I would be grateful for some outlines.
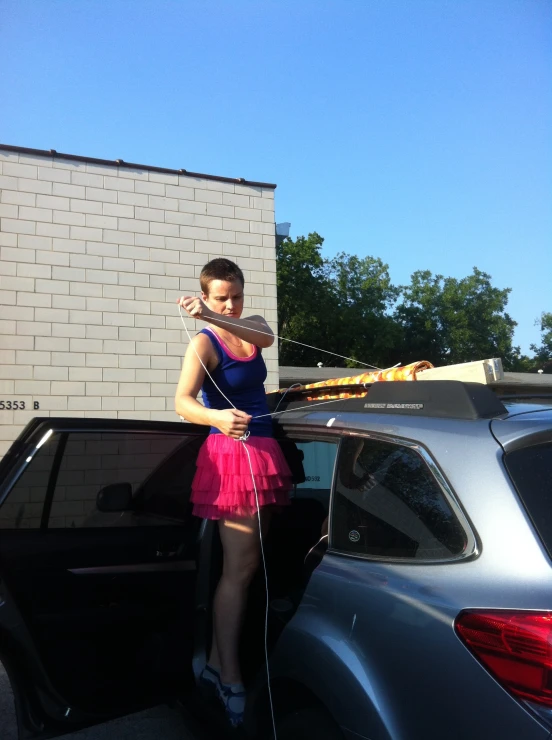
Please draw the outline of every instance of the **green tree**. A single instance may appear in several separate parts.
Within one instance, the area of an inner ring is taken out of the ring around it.
[[[415,272],[412,276],[411,284],[402,288],[402,301],[397,307],[395,316],[402,328],[405,355],[401,362],[408,362],[418,359],[426,359],[437,365],[460,363],[491,357],[501,357],[507,370],[514,366],[519,355],[519,348],[513,347],[512,342],[516,322],[505,311],[511,289],[501,289],[491,286],[490,276],[474,267],[472,274],[462,279],[448,278],[425,271]]]
[[[332,309],[328,317],[328,332],[337,353],[380,367],[385,367],[395,363],[397,341],[400,337],[400,328],[390,314],[399,293],[398,289],[392,285],[387,266],[381,259],[369,256],[362,258],[342,252],[326,262],[325,271],[332,295]],[[358,363],[332,358],[331,364],[353,367],[364,367]]]
[[[277,276],[279,332],[283,337],[317,347],[381,367],[387,365],[400,334],[400,330],[390,315],[390,310],[399,293],[391,284],[387,266],[380,259],[371,257],[360,258],[343,252],[330,260],[324,259],[321,253],[323,238],[315,232],[306,237],[299,237],[295,240],[288,238],[277,246]],[[281,364],[313,366],[321,362],[325,365],[337,367],[348,366],[360,369],[370,369],[361,364],[296,344],[281,340],[279,346]]]
[[[277,278],[279,334],[289,339],[319,347],[330,349],[326,324],[331,302],[331,294],[325,272],[325,262],[320,253],[324,239],[314,231],[306,237],[301,236],[294,240],[286,238],[277,247]],[[320,353],[290,342],[279,340],[279,361],[281,365],[313,366],[320,361]]]
[[[286,238],[277,248],[277,275],[279,332],[284,338],[322,348],[359,361],[346,360],[285,341],[280,341],[280,364],[313,366],[320,362],[327,366],[345,366],[363,368],[360,362],[382,367],[425,359],[438,366],[500,356],[506,369],[528,370],[532,361],[512,345],[515,323],[506,310],[510,288],[500,289],[493,286],[489,275],[475,268],[469,276],[460,279],[434,275],[429,271],[417,271],[412,276],[410,285],[397,288],[391,282],[387,265],[377,257],[362,258],[342,252],[329,260],[322,256],[323,238],[314,231],[306,237]],[[552,346],[552,313],[541,316],[543,339],[541,348],[533,347],[538,363],[550,358]]]
[[[542,368],[546,365],[552,365],[552,312],[543,312],[540,318],[536,321],[536,325],[540,323],[541,338],[541,342],[540,346],[531,343],[530,348],[535,354],[530,363],[537,368]]]

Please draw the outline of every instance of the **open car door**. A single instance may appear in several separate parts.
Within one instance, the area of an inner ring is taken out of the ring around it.
[[[196,580],[196,557],[201,521],[191,515],[190,493],[197,455],[207,428],[187,424],[93,419],[37,419],[31,422],[0,464],[0,659],[8,668],[14,688],[22,737],[40,737],[104,720],[191,690],[194,684],[192,668]]]

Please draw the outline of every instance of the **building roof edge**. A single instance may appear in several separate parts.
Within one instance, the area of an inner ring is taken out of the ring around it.
[[[127,162],[121,159],[114,160],[110,160],[64,153],[59,152],[53,149],[49,150],[44,150],[5,144],[0,144],[0,151],[10,151],[23,154],[34,155],[49,157],[82,162],[131,169],[140,169],[148,171],[191,177],[197,177],[209,180],[272,189],[277,188],[276,184],[254,181],[243,178],[233,178],[188,171],[184,169],[174,169]]]

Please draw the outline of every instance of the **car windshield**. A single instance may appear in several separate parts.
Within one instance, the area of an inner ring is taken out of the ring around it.
[[[543,543],[552,558],[552,441],[515,450],[505,456],[505,462],[507,469]]]

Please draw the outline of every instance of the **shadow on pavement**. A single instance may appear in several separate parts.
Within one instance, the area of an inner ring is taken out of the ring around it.
[[[142,712],[117,719],[110,722],[61,736],[66,740],[212,740],[212,736],[195,719],[185,716],[184,712],[178,707],[159,706]],[[18,740],[17,725],[12,691],[8,677],[0,662],[0,740]]]

